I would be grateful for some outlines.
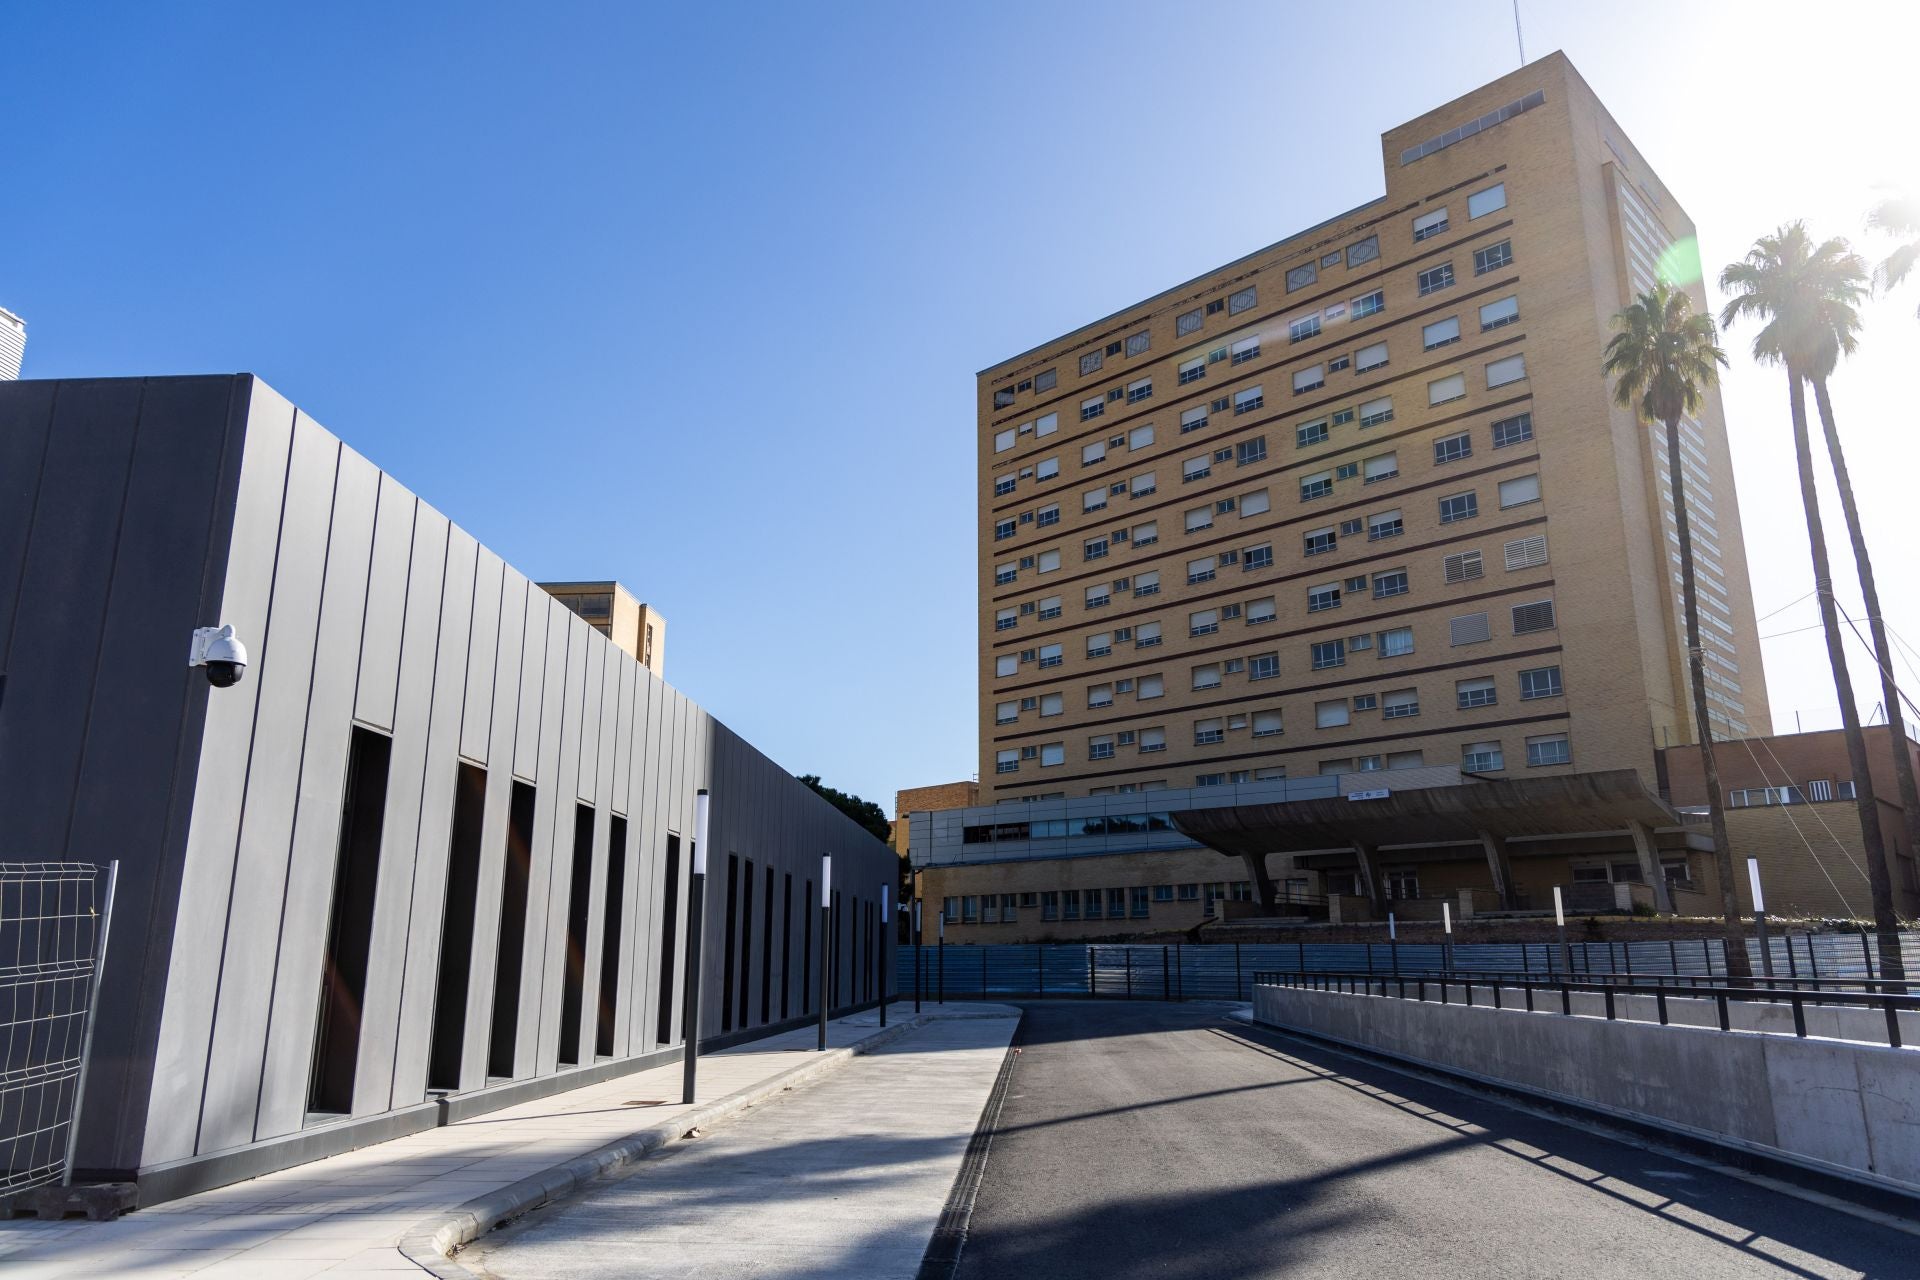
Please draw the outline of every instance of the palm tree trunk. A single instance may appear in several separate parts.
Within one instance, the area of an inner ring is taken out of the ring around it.
[[[1817,598],[1849,754],[1880,953],[1882,977],[1893,979],[1904,977],[1899,950],[1898,923],[1892,907],[1890,879],[1867,751],[1846,663],[1816,487],[1805,399],[1804,374],[1789,364],[1790,404],[1797,464],[1813,562]]]
[[[1698,599],[1679,435],[1679,420],[1677,416],[1665,421],[1670,483],[1680,557],[1691,703],[1715,848],[1716,870],[1721,889],[1728,973],[1730,977],[1747,978],[1751,973],[1735,888],[1734,863],[1710,725],[1699,624]],[[1664,875],[1664,870],[1656,867],[1656,874]]]
[[[1920,790],[1916,784],[1910,751],[1906,750],[1907,735],[1902,697],[1894,675],[1893,657],[1856,501],[1837,429],[1825,377],[1813,379],[1815,400],[1835,476],[1865,604],[1875,656],[1880,669],[1882,691],[1890,731],[1894,773],[1903,809],[1910,850],[1920,856]]]

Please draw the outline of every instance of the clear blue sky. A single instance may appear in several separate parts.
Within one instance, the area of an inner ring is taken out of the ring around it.
[[[668,677],[780,761],[890,805],[894,788],[970,776],[975,766],[973,372],[1001,358],[1380,194],[1379,133],[1517,65],[1508,0],[1324,5],[1102,3],[1092,4],[654,6],[546,4],[14,4],[0,20],[0,70],[9,120],[0,204],[0,302],[29,320],[28,377],[252,370],[534,577],[618,577],[669,617]],[[1881,39],[1911,49],[1904,8],[1824,4],[1816,30],[1782,42],[1781,23],[1808,10],[1636,2],[1601,7],[1526,3],[1528,54],[1564,47],[1700,223],[1709,263],[1723,262],[1784,216],[1830,214],[1825,231],[1856,234],[1870,175],[1774,92],[1748,97],[1725,78],[1792,73],[1785,59],[1851,56]],[[1754,577],[1762,612],[1807,590],[1804,543],[1789,543]],[[1777,376],[1737,363],[1729,414],[1752,396],[1760,432],[1780,436]],[[1905,137],[1914,122],[1891,77],[1845,78],[1854,134],[1880,92]],[[1769,130],[1808,128],[1806,167],[1786,173]],[[1781,690],[1780,708],[1818,706],[1819,680]],[[1878,351],[1893,396],[1893,355],[1912,351],[1913,329]],[[1814,621],[1806,604],[1762,627]]]

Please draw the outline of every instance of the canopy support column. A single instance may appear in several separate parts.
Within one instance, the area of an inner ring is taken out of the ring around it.
[[[1513,879],[1506,839],[1483,829],[1477,833],[1484,849],[1490,874],[1504,910],[1519,910],[1519,905]]]
[[[1656,909],[1663,914],[1672,914],[1674,910],[1670,889],[1655,846],[1652,828],[1643,822],[1630,819],[1628,828],[1632,836],[1643,878],[1654,890]]]

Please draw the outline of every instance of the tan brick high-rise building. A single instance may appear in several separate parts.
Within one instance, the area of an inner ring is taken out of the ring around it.
[[[1693,740],[1663,434],[1613,407],[1599,366],[1612,315],[1670,266],[1703,306],[1691,219],[1563,55],[1555,53],[1383,135],[1386,195],[983,371],[979,376],[981,803],[1436,765],[1510,778],[1632,768],[1654,786],[1656,749]],[[1721,403],[1713,394],[1682,430],[1715,733],[1743,738],[1771,730]]]

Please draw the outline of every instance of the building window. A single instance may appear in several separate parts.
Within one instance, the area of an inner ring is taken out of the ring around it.
[[[1039,755],[1039,762],[1042,767],[1051,767],[1063,765],[1065,761],[1063,743],[1042,744]]]
[[[1115,753],[1114,738],[1110,735],[1091,737],[1089,741],[1088,756],[1089,760],[1101,760],[1114,758]]]
[[[1481,578],[1484,574],[1484,565],[1481,553],[1477,550],[1451,554],[1443,557],[1443,574],[1445,583],[1452,584]]]
[[[1341,587],[1337,582],[1309,588],[1308,593],[1308,612],[1317,612],[1338,608],[1341,602]]]
[[[1251,286],[1233,293],[1228,297],[1228,315],[1235,315],[1251,309],[1257,304],[1257,288]]]
[[[1038,655],[1038,666],[1043,669],[1060,666],[1063,662],[1063,645],[1057,643],[1039,647]]]
[[[1204,378],[1206,370],[1204,357],[1195,357],[1180,363],[1177,367],[1177,384],[1183,386]]]
[[[1130,358],[1146,353],[1150,348],[1150,331],[1144,330],[1126,337],[1126,355]]]
[[[1467,431],[1438,439],[1433,442],[1434,460],[1436,465],[1454,462],[1470,457],[1472,453],[1471,436]]]
[[[1316,365],[1296,372],[1292,376],[1292,388],[1296,395],[1303,394],[1324,387],[1325,375],[1322,365]]]
[[[1314,642],[1311,647],[1313,670],[1319,670],[1342,666],[1345,664],[1345,654],[1344,641],[1337,639],[1323,642]]]
[[[1289,322],[1289,342],[1296,343],[1318,336],[1322,330],[1321,316],[1317,313],[1310,316]]]
[[[1017,577],[1017,569],[1014,563],[1010,562],[996,566],[995,575],[995,585],[1006,585],[1014,582]]]
[[[1248,669],[1247,673],[1249,680],[1263,680],[1279,676],[1279,661],[1276,653],[1263,654],[1253,655],[1248,659]]]
[[[1161,625],[1158,621],[1136,624],[1134,636],[1134,644],[1137,649],[1157,646],[1161,641]]]
[[[1109,551],[1109,539],[1103,536],[1099,538],[1085,541],[1083,545],[1083,559],[1089,561],[1107,556]]]
[[[1296,427],[1296,447],[1304,447],[1324,443],[1329,439],[1328,420],[1321,420]]]
[[[1254,712],[1252,719],[1252,736],[1256,738],[1278,736],[1283,732],[1282,713],[1276,710]]]
[[[1089,687],[1088,692],[1088,709],[1097,709],[1113,705],[1114,701],[1113,684],[1103,684]]]
[[[1012,607],[999,609],[996,615],[995,627],[996,631],[1012,629],[1017,625],[1017,610]]]
[[[1057,692],[1041,694],[1037,700],[1037,709],[1040,716],[1046,718],[1064,714],[1064,695]]]
[[[1329,374],[1345,370],[1350,367],[1351,359],[1349,355],[1343,353],[1330,356],[1326,363],[1326,370]]]
[[[1303,477],[1300,482],[1300,496],[1302,501],[1309,501],[1330,496],[1333,491],[1333,478],[1331,470]]]
[[[1036,393],[1042,393],[1054,389],[1057,385],[1058,377],[1056,369],[1048,369],[1037,375],[1034,380],[1034,389]]]
[[[1248,548],[1243,553],[1243,571],[1254,571],[1270,567],[1273,561],[1271,544],[1267,543]]]
[[[1212,745],[1224,741],[1223,721],[1219,719],[1208,719],[1194,722],[1194,737],[1195,745]]]
[[[1345,699],[1317,702],[1315,706],[1315,720],[1317,728],[1341,727],[1350,723],[1348,704]]]
[[[1533,439],[1533,432],[1530,413],[1523,413],[1516,416],[1495,421],[1492,425],[1492,439],[1494,448],[1501,448]]]
[[[1397,451],[1364,459],[1364,483],[1372,483],[1396,477],[1399,473],[1397,463]]]
[[[1497,741],[1464,744],[1462,752],[1461,771],[1472,773],[1496,772],[1505,769],[1501,744]]]
[[[1156,491],[1157,486],[1154,472],[1148,472],[1131,478],[1129,486],[1131,496],[1137,498],[1149,495]]]
[[[1003,774],[1019,771],[1019,754],[1016,748],[997,751],[996,762],[996,773]]]
[[[1439,500],[1439,514],[1440,522],[1446,524],[1477,517],[1477,495],[1474,491],[1461,494],[1448,496]]]
[[[1265,488],[1242,494],[1238,499],[1239,511],[1242,519],[1268,512],[1270,508],[1270,495]]]
[[[1112,633],[1098,633],[1087,638],[1087,657],[1096,658],[1110,655],[1112,651]]]
[[[1220,664],[1214,663],[1194,667],[1191,672],[1191,688],[1197,690],[1209,689],[1219,687],[1222,682],[1222,674]]]
[[[1428,382],[1429,405],[1434,406],[1450,402],[1464,397],[1466,393],[1464,375],[1456,373]]]
[[[997,655],[995,673],[997,677],[1008,677],[1017,674],[1019,660],[1017,655],[1011,654]]]
[[[1264,406],[1263,388],[1256,386],[1235,393],[1233,397],[1233,413],[1237,415],[1257,410]]]
[[[1194,585],[1213,580],[1216,575],[1216,562],[1212,556],[1206,556],[1190,561],[1187,566],[1187,584]]]
[[[1379,255],[1378,239],[1376,234],[1350,245],[1345,250],[1346,264],[1349,269],[1377,259]]]
[[[1153,425],[1145,424],[1131,429],[1128,434],[1128,448],[1135,451],[1149,447],[1154,443],[1155,435]]]
[[[1506,194],[1503,182],[1469,195],[1468,210],[1470,220],[1476,219],[1506,207]]]
[[[1413,239],[1416,243],[1441,234],[1447,230],[1449,225],[1448,210],[1444,207],[1416,216],[1412,223]]]
[[[1489,613],[1482,612],[1454,617],[1450,621],[1450,646],[1457,646],[1485,641],[1491,638],[1489,619]]]
[[[1383,718],[1409,718],[1419,715],[1419,701],[1415,690],[1408,689],[1382,693],[1380,711]]]
[[[1160,588],[1160,576],[1158,571],[1149,571],[1135,575],[1132,581],[1132,593],[1135,598],[1139,598],[1157,594]]]
[[[1191,613],[1189,621],[1190,638],[1219,632],[1218,610],[1204,610]]]
[[[1017,476],[1013,474],[1008,475],[997,478],[995,482],[995,497],[1005,496],[1014,492],[1017,484]]]
[[[1105,486],[1083,492],[1083,512],[1091,512],[1104,509],[1108,504],[1108,493]]]
[[[1509,241],[1502,242],[1474,251],[1475,275],[1482,275],[1509,266],[1513,259]]]
[[[1392,420],[1394,413],[1391,397],[1382,397],[1360,404],[1359,409],[1361,427],[1365,428],[1383,424]]]
[[[1131,404],[1140,402],[1151,397],[1153,393],[1151,378],[1134,380],[1126,385],[1126,403]]]
[[[1519,674],[1520,696],[1523,701],[1562,696],[1561,671],[1557,665],[1542,668],[1522,670]]]
[[[1208,422],[1208,409],[1204,406],[1198,406],[1183,411],[1180,418],[1180,431],[1184,434],[1204,428]]]
[[[1538,474],[1513,478],[1500,482],[1499,489],[1500,507],[1505,509],[1538,501],[1541,495]]]
[[[1556,625],[1554,605],[1552,599],[1512,606],[1512,618],[1513,630],[1516,635],[1554,629]]]
[[[1250,361],[1258,357],[1261,350],[1259,336],[1255,336],[1238,340],[1230,344],[1230,365],[1239,365]]]
[[[1370,542],[1400,536],[1405,531],[1401,512],[1397,510],[1368,515],[1367,537]]]
[[[1091,585],[1085,588],[1084,608],[1091,609],[1106,607],[1111,601],[1110,589],[1106,584],[1102,583]]]
[[[1389,363],[1388,354],[1388,343],[1381,341],[1369,345],[1360,349],[1354,353],[1355,373],[1365,373],[1385,366]]]
[[[1423,349],[1429,351],[1459,342],[1461,338],[1460,324],[1457,317],[1449,317],[1429,324],[1423,327]]]
[[[1419,296],[1426,296],[1453,286],[1454,280],[1454,272],[1450,263],[1442,263],[1418,273],[1417,280]]]
[[[1497,692],[1495,681],[1489,677],[1482,677],[1456,681],[1456,696],[1459,709],[1469,709],[1497,705]]]
[[[1524,355],[1515,355],[1486,365],[1487,385],[1491,389],[1525,380],[1527,376]]]
[[[1138,740],[1138,750],[1142,753],[1157,753],[1165,750],[1165,732],[1163,728],[1150,728],[1139,731]]]
[[[1264,437],[1239,442],[1237,446],[1237,465],[1244,466],[1263,461],[1267,456],[1267,445]]]
[[[1304,555],[1309,556],[1334,552],[1337,548],[1337,536],[1333,527],[1329,527],[1304,534]]]
[[[1012,519],[996,521],[994,535],[996,541],[1014,537],[1016,529],[1016,522]]]
[[[1137,919],[1148,918],[1150,913],[1150,889],[1145,886],[1135,886],[1128,891],[1130,904],[1130,917]]]
[[[1570,764],[1570,747],[1568,737],[1565,733],[1547,735],[1531,736],[1526,739],[1527,761],[1529,767],[1538,767]]]
[[[1411,655],[1414,651],[1414,636],[1411,627],[1397,627],[1380,632],[1378,638],[1378,656],[1382,659]]]
[[[1483,333],[1518,322],[1520,317],[1517,297],[1510,296],[1503,299],[1481,306],[1479,310],[1480,324]]]
[[[1202,311],[1197,309],[1178,316],[1176,322],[1176,336],[1185,337],[1200,330],[1204,323]]]
[[[1213,520],[1213,509],[1210,505],[1189,509],[1184,516],[1184,529],[1190,533],[1211,527]]]
[[[1045,527],[1058,524],[1060,519],[1060,505],[1056,503],[1037,509],[1035,520],[1036,527]]]
[[[1377,290],[1352,301],[1351,310],[1352,319],[1356,321],[1366,318],[1384,311],[1384,291]]]
[[[1062,597],[1054,596],[1041,599],[1038,603],[1037,614],[1037,621],[1047,621],[1059,618],[1062,613]]]
[[[1503,550],[1506,569],[1512,571],[1543,565],[1549,561],[1545,534],[1539,534],[1505,543]]]
[[[1082,401],[1080,408],[1080,420],[1086,422],[1104,415],[1105,403],[1103,397],[1098,396]]]

